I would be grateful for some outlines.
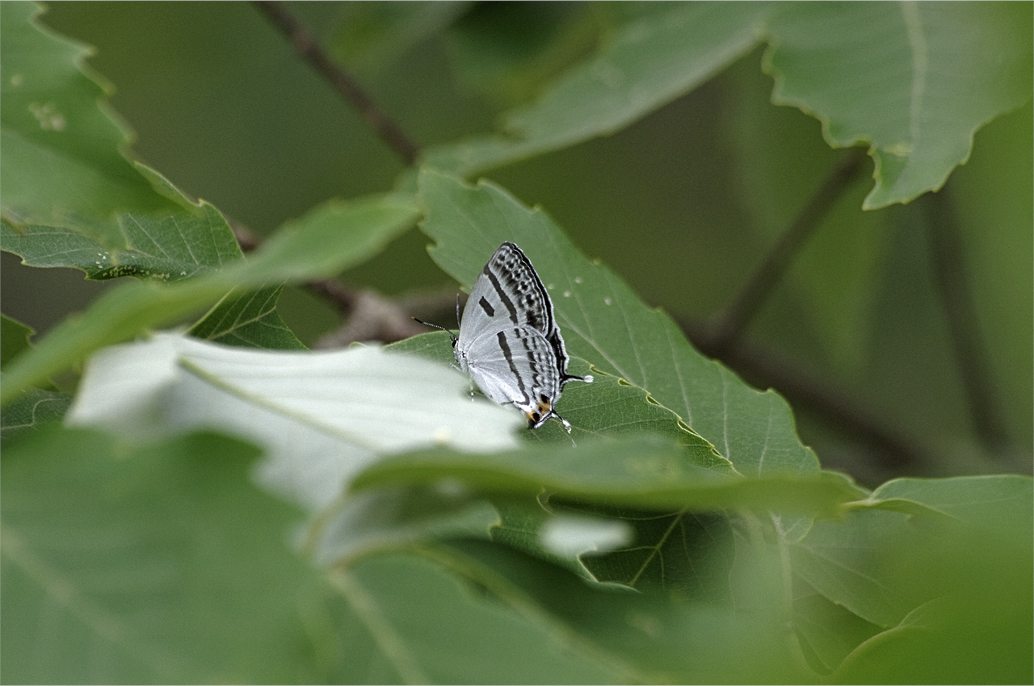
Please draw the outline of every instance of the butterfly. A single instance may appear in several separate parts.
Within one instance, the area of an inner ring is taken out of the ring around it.
[[[459,322],[459,336],[450,333],[457,364],[488,398],[501,405],[512,404],[527,416],[529,429],[539,428],[551,418],[559,419],[569,434],[572,426],[554,410],[565,385],[573,380],[591,383],[594,377],[570,375],[567,370],[569,359],[560,329],[557,325],[550,296],[530,261],[521,249],[511,242],[504,242],[490,258],[475,281]]]

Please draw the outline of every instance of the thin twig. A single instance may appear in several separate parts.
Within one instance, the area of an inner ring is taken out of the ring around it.
[[[962,238],[949,189],[945,188],[923,198],[927,217],[925,224],[936,288],[944,307],[958,367],[965,391],[975,432],[987,449],[994,453],[1001,453],[1010,445],[999,402],[994,391],[991,371],[986,363],[988,356],[981,338],[977,312],[971,296]]]
[[[709,335],[700,341],[701,349],[711,356],[721,356],[724,351],[734,346],[761,307],[771,295],[801,247],[821,222],[833,205],[839,200],[862,169],[865,156],[861,149],[853,149],[833,168],[805,206],[786,230],[734,300],[716,320]]]
[[[773,388],[786,397],[799,409],[805,410],[861,442],[874,448],[874,458],[882,468],[892,470],[895,474],[920,473],[931,463],[927,452],[918,441],[907,436],[826,383],[773,352],[745,344],[741,344],[725,349],[722,360],[743,375],[756,386]],[[682,320],[679,325],[698,349],[702,342],[708,339],[704,329]]]
[[[339,305],[342,312],[348,314],[347,320],[339,327],[320,338],[313,347],[320,349],[327,349],[343,347],[355,341],[377,341],[388,343],[429,331],[427,327],[416,323],[411,316],[415,314],[430,318],[434,314],[450,311],[455,299],[455,288],[450,286],[433,292],[422,291],[415,294],[392,298],[383,295],[371,289],[357,291],[335,281],[327,280],[306,285],[310,290]]]
[[[264,13],[291,42],[296,52],[302,57],[319,73],[347,100],[354,106],[360,115],[380,138],[408,164],[414,164],[420,149],[397,123],[386,114],[361,87],[353,77],[334,63],[304,26],[284,7],[284,3],[272,1],[258,1],[253,3]]]

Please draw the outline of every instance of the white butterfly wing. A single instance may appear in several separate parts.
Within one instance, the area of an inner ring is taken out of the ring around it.
[[[456,355],[461,367],[466,370],[472,379],[487,397],[500,404],[513,404],[526,414],[532,429],[540,426],[551,416],[561,391],[552,344],[536,329],[529,326],[510,327],[503,325],[486,331],[477,337],[457,344]]]

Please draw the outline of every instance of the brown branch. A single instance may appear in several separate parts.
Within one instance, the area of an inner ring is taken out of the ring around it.
[[[929,194],[922,199],[926,213],[926,229],[936,289],[944,306],[951,338],[975,431],[979,439],[991,452],[1000,454],[1010,445],[999,402],[994,391],[991,371],[986,363],[988,356],[981,339],[977,312],[971,296],[962,237],[949,189],[944,187],[940,192]]]
[[[335,90],[353,105],[360,115],[377,135],[408,164],[414,164],[420,149],[397,123],[386,114],[361,87],[353,77],[334,63],[304,26],[284,7],[284,3],[271,1],[258,1],[254,3],[291,42],[296,52],[333,86]]]
[[[842,196],[863,168],[865,157],[864,151],[860,148],[849,151],[830,172],[819,188],[814,192],[808,202],[779,239],[734,300],[715,321],[709,333],[699,340],[700,349],[711,356],[718,357],[737,344],[743,333],[783,277],[797,253],[832,207]]]

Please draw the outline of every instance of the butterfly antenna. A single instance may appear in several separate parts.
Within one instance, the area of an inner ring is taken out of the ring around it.
[[[444,327],[428,322],[426,322],[415,317],[410,317],[415,321],[423,325],[438,329],[444,331],[449,334],[453,341],[457,340],[457,336],[452,333],[452,331]]]

